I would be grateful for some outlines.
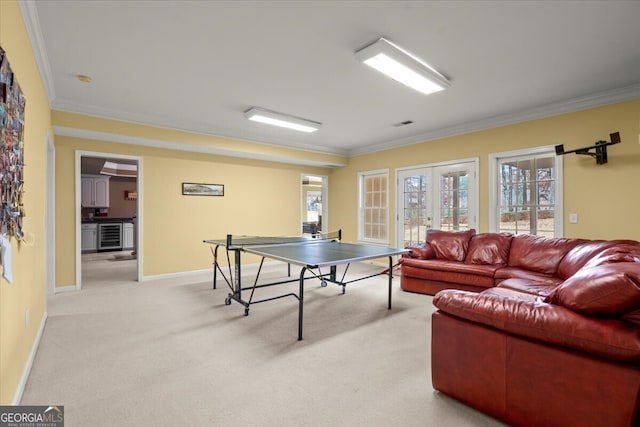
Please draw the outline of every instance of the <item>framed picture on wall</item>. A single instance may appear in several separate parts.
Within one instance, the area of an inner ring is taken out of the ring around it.
[[[182,183],[182,195],[208,196],[224,196],[224,185],[218,184],[191,183],[186,183]]]

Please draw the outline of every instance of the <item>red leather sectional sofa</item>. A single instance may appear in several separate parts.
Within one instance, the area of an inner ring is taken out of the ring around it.
[[[433,302],[438,309],[432,316],[432,382],[434,388],[507,423],[516,426],[639,426],[638,409],[640,405],[640,243],[632,240],[598,241],[489,233],[477,234],[473,231],[456,233],[430,231],[426,243],[415,247],[402,260],[401,288],[408,291],[435,294]]]

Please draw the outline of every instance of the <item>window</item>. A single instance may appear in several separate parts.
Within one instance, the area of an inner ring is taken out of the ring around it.
[[[561,158],[556,155],[552,147],[515,153],[504,153],[491,156],[492,162],[492,182],[491,191],[493,196],[491,205],[492,231],[505,232],[515,234],[530,234],[551,237],[562,237],[562,227],[561,178]]]
[[[359,174],[359,239],[365,241],[388,243],[388,170],[378,171],[363,172]]]

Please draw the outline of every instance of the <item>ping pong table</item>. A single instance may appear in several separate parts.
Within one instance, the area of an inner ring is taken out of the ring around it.
[[[217,275],[221,275],[229,287],[230,292],[225,300],[225,305],[230,305],[233,300],[245,307],[245,315],[249,314],[250,305],[291,296],[298,300],[298,340],[303,340],[304,281],[310,279],[318,279],[324,288],[330,283],[336,284],[342,287],[342,295],[346,292],[347,284],[384,274],[388,274],[388,309],[391,309],[393,269],[393,257],[407,250],[377,245],[345,243],[341,242],[341,230],[333,233],[321,233],[309,236],[281,237],[264,237],[227,235],[226,239],[203,240],[203,242],[214,246],[213,288],[216,289]],[[265,258],[288,263],[288,276],[291,277],[290,265],[296,265],[302,267],[298,277],[266,283],[257,284]],[[345,280],[350,263],[388,257],[388,268],[380,272],[349,280]],[[262,257],[252,286],[242,286],[242,276],[241,259],[244,252]],[[299,282],[298,294],[291,292],[253,301],[254,291],[259,288],[283,284]],[[227,276],[218,262],[218,251],[221,246],[225,249],[229,271]],[[338,278],[337,265],[346,265],[342,277]],[[242,291],[252,290],[248,300],[243,299]],[[233,271],[229,255],[231,251],[234,255]],[[324,266],[325,272],[321,270]]]

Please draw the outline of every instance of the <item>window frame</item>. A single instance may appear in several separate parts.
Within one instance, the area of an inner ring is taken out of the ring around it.
[[[391,219],[389,214],[390,210],[389,201],[390,186],[389,169],[379,169],[375,170],[365,171],[358,172],[358,241],[376,244],[389,244],[390,232],[389,224]],[[385,232],[386,236],[380,239],[365,237],[365,232],[364,228],[365,224],[365,220],[364,216],[365,210],[365,190],[365,183],[367,178],[375,177],[383,175],[386,179],[386,190],[384,196],[385,204],[384,208],[386,212]]]
[[[555,154],[555,146],[542,146],[533,148],[503,152],[489,154],[489,232],[498,232],[500,228],[499,220],[500,200],[499,193],[500,177],[500,162],[507,160],[531,160],[535,157],[554,157],[555,181],[554,235],[554,237],[564,237],[564,216],[563,193],[563,157]]]

